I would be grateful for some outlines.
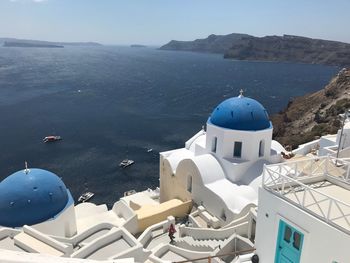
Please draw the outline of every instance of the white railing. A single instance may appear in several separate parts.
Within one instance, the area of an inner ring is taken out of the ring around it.
[[[328,156],[327,159],[327,169],[325,175],[327,176],[350,184],[350,165],[349,158],[337,158],[332,156]]]
[[[276,164],[268,165],[269,170],[294,178],[298,179],[305,178],[309,178],[321,176],[329,177],[350,183],[350,158],[344,158],[338,159],[332,156],[324,156],[322,157],[318,157],[302,160],[290,161],[282,163]],[[267,183],[268,178],[265,178],[264,182]]]
[[[347,161],[328,156],[324,157],[265,166],[263,174],[263,180],[262,184],[265,189],[281,197],[303,209],[324,221],[350,234],[350,205],[321,192],[315,187],[332,184],[326,179],[333,178],[332,182],[338,183],[337,181],[347,184],[348,189],[350,189],[349,180],[350,163]]]

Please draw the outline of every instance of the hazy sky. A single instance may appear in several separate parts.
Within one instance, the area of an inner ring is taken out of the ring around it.
[[[350,0],[0,0],[0,37],[11,37],[58,41],[95,41],[106,44],[138,44],[159,45],[167,42],[172,39],[183,40],[192,40],[196,38],[204,38],[210,34],[247,33],[257,36],[291,34],[319,38],[350,42],[350,33],[349,29],[350,21]]]

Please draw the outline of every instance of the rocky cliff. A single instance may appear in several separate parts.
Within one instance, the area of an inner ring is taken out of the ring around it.
[[[285,145],[290,145],[294,148],[301,144],[312,140],[322,135],[333,134],[341,127],[341,119],[338,115],[345,112],[345,110],[350,109],[350,69],[343,68],[330,82],[325,88],[317,92],[296,98],[290,102],[285,110],[271,117],[274,128],[274,139]]]
[[[173,40],[159,48],[162,50],[169,50],[190,51],[201,52],[214,53],[218,53],[223,54],[229,50],[233,44],[235,42],[245,37],[250,37],[248,34],[242,34],[235,33],[227,35],[215,35],[213,34],[204,39],[197,39],[193,41],[181,41]]]
[[[221,53],[226,58],[241,60],[276,61],[307,63],[332,65],[343,66],[350,66],[350,44],[335,41],[331,41],[290,35],[276,36],[256,37],[244,34],[237,34],[233,34],[221,36],[217,35],[210,35],[208,38],[191,41],[179,41],[173,40],[159,49],[166,50],[174,50],[202,52]]]
[[[260,38],[258,37],[246,37],[232,43],[231,47],[224,55],[225,58],[231,58],[241,60],[277,61],[295,62],[302,63],[322,64],[344,66],[350,66],[350,44],[340,42],[316,39],[296,36],[285,35],[283,36],[268,36]]]

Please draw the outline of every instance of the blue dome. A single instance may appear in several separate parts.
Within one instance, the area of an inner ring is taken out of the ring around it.
[[[226,100],[219,104],[214,110],[208,122],[220,127],[229,129],[238,130],[254,131],[266,129],[271,127],[271,123],[266,110],[260,103],[253,99],[241,96],[237,96]]]
[[[48,171],[40,169],[30,169],[27,174],[25,170],[19,171],[5,178],[0,184],[0,225],[10,227],[20,227],[24,225],[33,225],[47,220],[54,217],[64,209],[69,199],[70,194],[62,180],[54,174]]]

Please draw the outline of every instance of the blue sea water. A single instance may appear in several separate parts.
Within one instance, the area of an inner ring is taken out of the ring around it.
[[[0,55],[0,180],[24,167],[24,160],[28,161],[30,167],[36,167],[50,170],[62,178],[71,191],[75,199],[87,189],[96,193],[94,202],[111,204],[127,190],[134,189],[138,190],[158,186],[159,170],[159,152],[184,146],[185,141],[201,128],[216,105],[226,98],[238,95],[240,89],[245,89],[245,95],[256,99],[262,103],[271,115],[283,109],[291,98],[322,89],[339,69],[329,66],[283,63],[251,62],[224,60],[221,55],[184,52],[162,51],[150,48],[104,47],[68,47],[61,49],[21,48],[7,48],[1,47]],[[52,134],[62,135],[63,141],[44,145],[41,138]],[[135,165],[125,169],[118,168],[118,163],[126,157],[135,160]],[[147,148],[152,148],[153,152],[147,152]]]

